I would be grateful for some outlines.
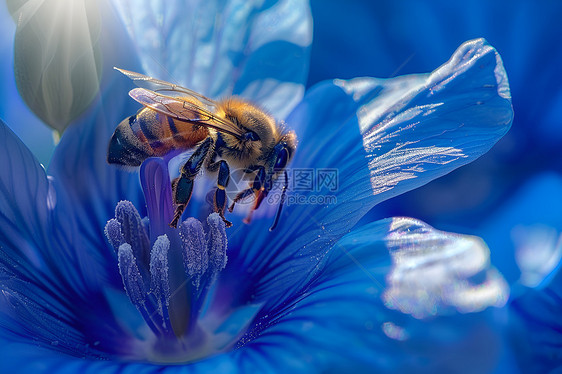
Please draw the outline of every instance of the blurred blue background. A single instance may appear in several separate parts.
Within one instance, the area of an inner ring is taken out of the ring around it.
[[[560,251],[560,232],[562,228],[562,63],[562,1],[477,1],[455,2],[439,0],[421,2],[414,0],[363,1],[311,0],[314,23],[314,39],[308,85],[327,79],[366,76],[386,78],[407,74],[430,72],[445,62],[459,45],[467,40],[483,37],[501,54],[509,78],[515,116],[511,130],[491,151],[475,162],[429,184],[377,206],[363,222],[393,216],[409,216],[421,219],[439,229],[482,236],[491,249],[493,262],[504,274],[509,281],[516,281],[522,273],[515,258],[531,247],[535,254],[540,252],[555,263]]]

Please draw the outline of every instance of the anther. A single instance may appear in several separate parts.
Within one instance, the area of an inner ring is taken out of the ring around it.
[[[127,295],[128,295],[131,301],[137,308],[140,306],[144,306],[146,295],[146,291],[144,287],[144,283],[134,257],[131,245],[127,243],[123,243],[118,250],[118,264]]]
[[[146,303],[146,299],[147,293],[138,267],[130,244],[124,243],[118,248],[118,265],[126,293],[133,304],[139,311],[149,327],[156,335],[161,335],[160,331],[153,322],[151,315],[148,311]]]
[[[163,318],[165,331],[172,332],[168,309],[171,295],[169,282],[168,263],[168,253],[170,246],[170,242],[166,234],[158,237],[151,251],[150,267],[151,281],[151,291],[158,302],[160,307],[158,311]]]
[[[151,285],[151,290],[158,300],[162,300],[163,304],[169,305],[170,292],[168,276],[168,251],[170,246],[170,242],[166,234],[158,237],[152,248],[150,263]]]
[[[225,223],[218,213],[214,213],[208,216],[207,221],[209,229],[207,244],[209,261],[209,270],[208,268],[209,276],[212,278],[222,270],[226,266],[227,260],[226,249],[227,251],[227,239]]]
[[[113,218],[108,221],[105,227],[104,231],[105,235],[117,254],[120,246],[125,243],[125,239],[121,231],[121,225],[117,219]]]
[[[118,203],[115,210],[115,216],[121,226],[120,228],[126,243],[130,244],[136,258],[143,264],[148,265],[150,250],[150,244],[142,222],[142,220],[138,212],[131,202],[125,200]]]
[[[186,272],[191,279],[193,284],[197,288],[199,288],[202,275],[204,274],[207,269],[209,260],[207,250],[207,244],[202,224],[199,220],[190,217],[183,222],[180,227],[179,233],[182,243],[184,265]]]

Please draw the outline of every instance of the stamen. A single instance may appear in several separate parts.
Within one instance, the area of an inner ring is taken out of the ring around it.
[[[209,260],[207,249],[207,243],[202,225],[200,221],[194,218],[190,217],[183,222],[180,227],[179,233],[182,243],[182,251],[184,262],[184,266],[187,273],[196,289],[200,287],[201,278],[207,269]]]
[[[147,294],[142,277],[140,273],[130,244],[124,243],[118,248],[118,265],[127,295],[133,304],[139,311],[149,327],[156,335],[160,335],[160,332],[152,320],[150,315],[146,307],[145,302]]]
[[[169,284],[168,263],[168,253],[170,246],[170,242],[166,234],[158,237],[152,248],[150,263],[151,285],[151,290],[158,301],[160,308],[159,312],[163,318],[164,327],[167,332],[172,332],[168,310],[171,293]]]
[[[225,268],[227,261],[227,257],[226,253],[227,247],[227,237],[224,222],[218,213],[214,213],[208,216],[207,221],[209,228],[208,239],[207,243],[209,262],[208,270],[210,279],[213,279],[221,270]]]
[[[189,218],[182,222],[178,230],[168,228],[170,212],[174,209],[167,165],[159,159],[148,159],[141,168],[141,178],[147,206],[148,218],[143,219],[130,201],[119,201],[115,210],[115,218],[108,221],[104,230],[109,242],[116,249],[119,269],[126,293],[133,305],[137,308],[148,327],[156,336],[156,340],[147,339],[158,358],[179,357],[180,361],[198,357],[201,350],[210,349],[214,352],[224,346],[223,336],[211,344],[211,332],[206,330],[208,326],[200,321],[200,314],[219,272],[225,268],[227,260],[226,252],[227,242],[225,222],[218,213],[213,213],[207,217],[208,230],[203,229],[205,224],[194,218]],[[209,214],[206,205],[197,215],[205,216]]]
[[[126,243],[130,244],[134,254],[141,264],[148,264],[150,255],[150,245],[147,234],[144,229],[144,226],[141,218],[137,210],[131,202],[125,200],[118,203],[115,210],[115,216],[121,225],[120,228]]]
[[[113,247],[116,252],[117,253],[120,246],[125,243],[125,239],[121,231],[121,225],[117,219],[113,218],[107,222],[104,231],[105,235],[110,243]]]

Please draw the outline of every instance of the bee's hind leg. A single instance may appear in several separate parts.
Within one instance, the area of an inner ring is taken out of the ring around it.
[[[170,227],[176,228],[181,217],[191,197],[193,189],[193,182],[199,172],[202,165],[212,147],[213,142],[212,138],[209,137],[202,141],[202,142],[191,156],[181,168],[180,171],[180,177],[174,180],[172,184],[173,190],[173,196],[176,207],[173,219],[170,223]]]
[[[226,227],[231,227],[232,223],[225,218],[224,215],[227,203],[227,199],[225,190],[230,180],[230,170],[227,162],[223,160],[218,161],[210,164],[208,167],[209,171],[214,171],[218,170],[217,189],[215,193],[214,202],[213,200],[214,211],[218,213],[221,217],[225,223]]]

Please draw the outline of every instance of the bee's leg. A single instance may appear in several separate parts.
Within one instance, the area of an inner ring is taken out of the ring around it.
[[[256,193],[255,192],[252,188],[251,188],[247,188],[249,189],[246,189],[237,194],[231,205],[229,206],[228,211],[232,213],[234,208],[235,204],[249,196]]]
[[[257,197],[256,198],[254,205],[244,220],[245,223],[250,223],[253,211],[257,209],[265,196],[266,173],[264,166],[260,166],[256,168],[258,171],[254,180],[251,187],[247,189],[240,192],[235,198],[233,202],[229,208],[229,211],[232,212],[236,203],[241,200],[253,194]]]
[[[232,223],[227,220],[224,216],[224,212],[226,207],[227,199],[225,190],[228,185],[230,178],[230,171],[227,162],[223,160],[218,161],[210,164],[208,167],[209,170],[214,171],[218,169],[217,190],[216,189],[214,200],[214,211],[218,213],[221,217],[225,223],[226,227],[231,227]]]
[[[176,208],[173,219],[169,225],[174,228],[176,228],[179,220],[187,205],[191,197],[193,189],[193,182],[199,172],[202,165],[212,147],[213,142],[212,138],[208,137],[202,142],[191,156],[181,168],[180,171],[180,177],[174,180],[172,184],[174,201],[176,205]]]

